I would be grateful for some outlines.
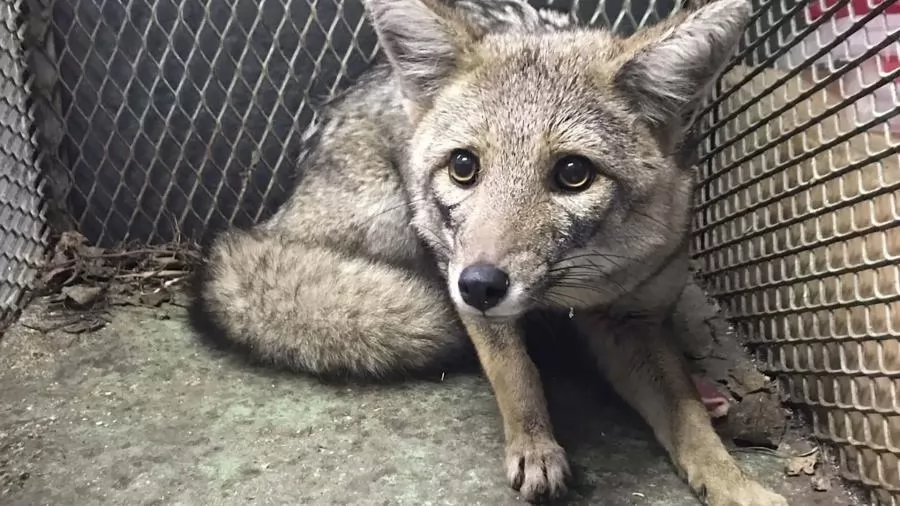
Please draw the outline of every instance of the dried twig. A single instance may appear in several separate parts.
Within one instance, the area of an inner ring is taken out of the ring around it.
[[[105,249],[88,245],[84,236],[74,232],[66,232],[59,238],[53,258],[45,267],[37,290],[40,295],[56,295],[63,294],[63,298],[56,301],[64,301],[68,293],[64,293],[66,287],[103,288],[104,297],[85,308],[78,308],[86,311],[119,303],[139,303],[143,294],[169,290],[184,280],[201,260],[197,245],[186,243],[173,243],[156,246],[142,245],[132,248]]]
[[[183,277],[189,273],[185,270],[159,270],[157,271],[153,271],[129,273],[125,273],[114,276],[117,279],[145,279],[157,277],[162,278]]]

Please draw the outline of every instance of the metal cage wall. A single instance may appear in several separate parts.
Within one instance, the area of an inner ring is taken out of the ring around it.
[[[0,4],[0,246],[0,330],[20,307],[23,297],[32,284],[44,256],[48,237],[43,198],[44,181],[40,174],[37,144],[34,134],[33,109],[30,98],[32,88],[27,76],[28,61],[25,40],[26,35],[21,17],[19,1],[3,0]]]
[[[1,156],[5,162],[0,178],[0,313],[16,309],[21,292],[29,286],[46,246],[45,221],[59,229],[73,226],[99,247],[195,240],[224,225],[253,223],[268,216],[286,196],[305,129],[327,97],[353,80],[376,55],[375,39],[358,0],[3,0],[0,4]],[[706,286],[721,302],[765,370],[778,378],[788,401],[809,412],[817,436],[835,447],[845,477],[870,488],[873,502],[896,504],[900,491],[900,403],[896,394],[900,369],[900,295],[898,198],[900,194],[900,42],[900,2],[889,0],[754,0],[756,11],[734,63],[727,70],[700,120],[703,128],[692,248]],[[669,14],[681,3],[675,0],[534,0],[534,5],[573,10],[584,21],[628,33]]]
[[[320,104],[364,70],[376,53],[374,32],[365,20],[361,1],[303,0],[135,0],[128,2],[80,0],[51,2],[52,24],[41,38],[58,53],[46,56],[42,66],[59,70],[42,88],[40,108],[51,132],[45,145],[52,152],[55,193],[80,231],[97,245],[112,246],[127,242],[154,243],[183,239],[200,239],[216,228],[232,223],[247,224],[263,219],[286,197],[305,126],[312,121]],[[614,26],[623,33],[672,12],[677,0],[637,0],[623,9],[621,0],[598,5],[596,1],[556,6],[575,9],[586,21]]]
[[[821,0],[794,2],[761,1],[734,64],[728,68],[704,119],[706,133],[700,158],[693,245],[708,291],[721,302],[765,372],[777,378],[788,401],[810,415],[815,435],[834,449],[844,477],[869,489],[872,504],[896,504],[900,495],[900,400],[897,396],[900,355],[900,122],[900,3],[889,1]]]

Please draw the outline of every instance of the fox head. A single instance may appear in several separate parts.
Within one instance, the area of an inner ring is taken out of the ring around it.
[[[413,226],[434,251],[447,277],[451,295],[460,311],[493,318],[516,318],[535,306],[590,307],[601,305],[634,288],[680,248],[688,228],[691,199],[691,172],[676,162],[675,152],[686,127],[684,117],[696,106],[731,55],[751,12],[748,0],[717,0],[678,20],[653,26],[625,39],[604,30],[581,27],[542,29],[538,23],[525,23],[506,30],[484,30],[438,0],[366,0],[367,10],[402,96],[412,132],[402,170],[413,210]]]

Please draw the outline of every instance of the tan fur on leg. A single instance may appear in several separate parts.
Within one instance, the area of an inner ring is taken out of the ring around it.
[[[493,388],[503,420],[506,443],[506,455],[507,475],[510,485],[529,501],[558,497],[566,493],[566,481],[571,475],[565,452],[555,439],[538,370],[528,355],[524,342],[515,325],[508,322],[494,324],[481,320],[464,319],[464,323],[474,344],[483,368]]]
[[[598,318],[584,317],[577,323],[589,337],[591,346],[604,373],[614,388],[647,422],[693,490],[711,506],[787,506],[786,499],[769,491],[744,474],[713,429],[706,409],[690,377],[685,360],[665,337],[660,323],[640,321],[612,325]]]

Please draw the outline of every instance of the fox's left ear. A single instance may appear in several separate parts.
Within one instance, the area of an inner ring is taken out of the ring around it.
[[[434,95],[458,66],[467,49],[479,36],[474,28],[463,20],[459,13],[439,0],[365,0],[365,6],[381,46],[394,70],[409,106],[415,109],[427,108]]]
[[[677,142],[683,128],[683,119],[706,95],[711,85],[732,55],[749,19],[751,8],[749,0],[716,0],[686,17],[684,21],[641,49],[616,72],[612,83],[626,98],[634,109],[656,130],[671,142]]]

